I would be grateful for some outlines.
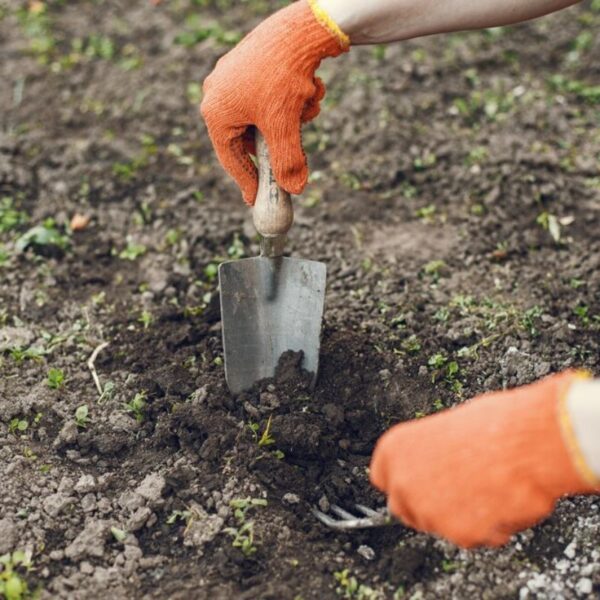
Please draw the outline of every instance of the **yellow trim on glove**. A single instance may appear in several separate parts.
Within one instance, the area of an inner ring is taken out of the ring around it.
[[[560,426],[567,449],[572,459],[576,469],[583,479],[587,483],[592,487],[597,488],[600,484],[600,480],[588,464],[584,455],[581,449],[574,430],[567,404],[569,390],[573,384],[570,385],[564,392],[558,401],[558,414]],[[592,377],[588,371],[581,370],[576,373],[577,379],[586,380]]]
[[[348,35],[344,33],[330,15],[319,5],[318,0],[307,0],[310,7],[317,21],[327,29],[340,43],[341,47],[345,50],[350,46],[350,39]]]

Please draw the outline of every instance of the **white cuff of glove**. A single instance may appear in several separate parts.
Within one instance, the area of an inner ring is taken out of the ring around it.
[[[567,407],[572,427],[582,455],[587,465],[600,480],[600,379],[575,381],[570,388],[567,399]]]

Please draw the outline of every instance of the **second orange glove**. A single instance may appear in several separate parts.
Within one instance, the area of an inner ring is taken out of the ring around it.
[[[407,525],[420,530],[438,534],[463,547],[505,544],[513,533],[533,525],[548,515],[561,495],[600,492],[600,484],[585,463],[574,436],[566,406],[566,396],[572,384],[583,376],[579,372],[568,371],[521,388],[488,394],[457,407],[429,417],[396,425],[380,438],[373,455],[371,467],[371,482],[388,495],[389,509]]]

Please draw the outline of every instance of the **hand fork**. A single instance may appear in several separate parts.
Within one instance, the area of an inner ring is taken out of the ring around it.
[[[356,504],[355,509],[358,513],[358,515],[347,511],[336,505],[331,505],[330,510],[335,516],[333,516],[316,508],[312,508],[312,512],[315,517],[324,524],[329,527],[341,531],[385,526],[397,523],[387,508],[375,510],[360,504]]]

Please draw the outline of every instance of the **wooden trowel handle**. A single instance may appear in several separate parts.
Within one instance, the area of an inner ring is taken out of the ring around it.
[[[271,168],[269,155],[266,143],[262,135],[257,128],[256,133],[256,151],[257,155],[259,180],[257,196],[253,211],[253,218],[256,229],[263,238],[273,238],[284,236],[289,230],[293,222],[294,215],[292,202],[289,194],[278,186]]]

